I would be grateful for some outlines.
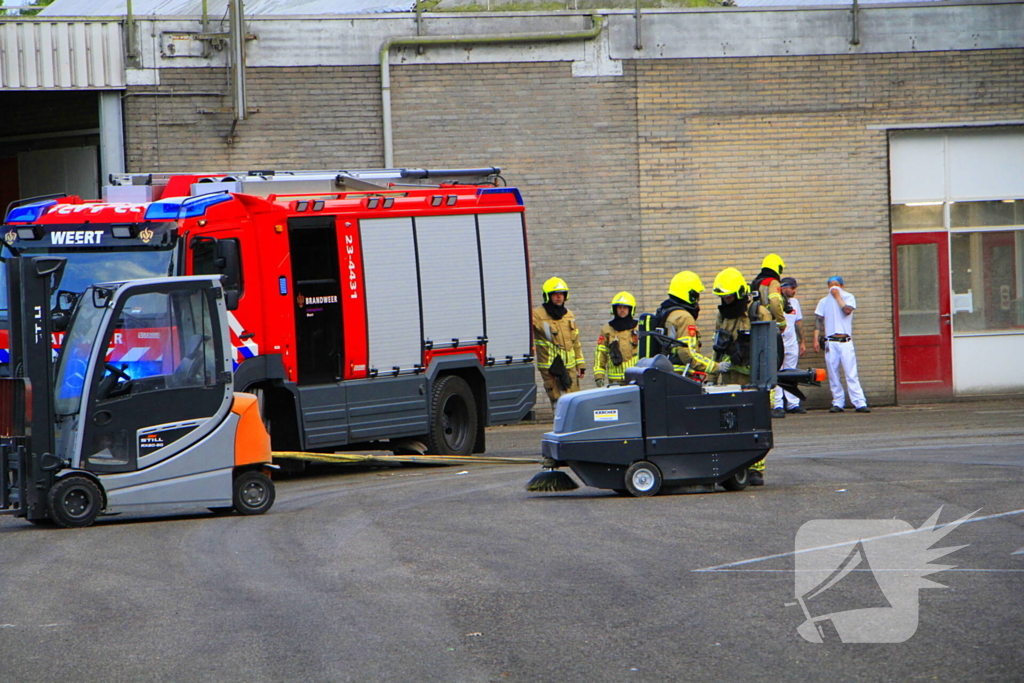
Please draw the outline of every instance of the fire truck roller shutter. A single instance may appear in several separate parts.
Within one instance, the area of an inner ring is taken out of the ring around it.
[[[415,222],[420,278],[424,341],[432,343],[435,349],[453,346],[456,339],[459,347],[478,343],[485,333],[484,325],[482,288],[475,216],[471,215],[415,217]]]
[[[519,362],[530,355],[529,327],[526,323],[530,317],[525,244],[522,213],[504,214],[485,214],[478,216],[479,234],[484,287],[484,309],[486,313],[486,328],[488,340],[487,355],[502,364],[509,356]]]
[[[360,222],[360,237],[362,245],[364,278],[366,291],[369,368],[383,375],[391,373],[395,367],[409,371],[422,363],[421,320],[417,279],[417,267],[412,218],[388,218],[383,219],[365,219]]]

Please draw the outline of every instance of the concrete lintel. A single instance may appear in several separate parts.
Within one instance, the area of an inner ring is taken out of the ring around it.
[[[601,10],[608,23],[607,46],[587,48],[604,51],[602,55],[587,55],[580,43],[493,46],[427,47],[421,54],[415,49],[393,51],[392,64],[486,63],[602,60],[604,67],[576,67],[577,73],[611,74],[621,67],[619,60],[897,53],[1014,48],[1024,48],[1024,16],[1020,4],[996,1],[961,4],[861,5],[859,23],[859,45],[850,45],[853,27],[850,7],[646,10],[642,17],[643,50],[635,50],[635,20],[631,11]],[[254,39],[246,43],[246,58],[248,67],[376,66],[380,47],[390,37],[417,35],[415,17],[411,12],[383,15],[251,18],[247,26]],[[476,13],[424,13],[422,36],[503,35],[536,32],[585,30],[590,24],[590,11],[572,12]],[[166,32],[199,32],[195,20],[146,18],[139,21],[141,66],[148,69],[215,66],[226,67],[226,51],[213,50],[210,57],[162,54],[161,43]]]

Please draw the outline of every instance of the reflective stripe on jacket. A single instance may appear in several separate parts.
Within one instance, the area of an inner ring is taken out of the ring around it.
[[[781,291],[780,282],[773,278],[770,282],[762,283],[758,288],[762,309],[767,308],[770,314],[769,319],[775,320],[779,328],[780,332],[785,330],[787,326],[787,322],[785,316],[785,298]]]
[[[560,356],[567,369],[586,367],[579,336],[573,312],[569,311],[560,319],[556,320],[550,316],[544,307],[540,306],[533,310],[532,318],[537,365],[542,371],[550,368],[555,357]]]
[[[666,333],[682,342],[684,346],[677,348],[669,355],[677,372],[699,372],[710,373],[716,371],[717,365],[713,359],[702,354],[700,337],[695,318],[686,309],[676,309],[669,314],[665,322]]]
[[[635,366],[639,359],[637,351],[639,342],[636,328],[619,332],[606,323],[603,327],[596,348],[594,366],[594,375],[595,379],[607,376],[609,382],[622,383],[625,378],[625,369]],[[617,339],[623,362],[620,366],[611,363],[608,346]]]

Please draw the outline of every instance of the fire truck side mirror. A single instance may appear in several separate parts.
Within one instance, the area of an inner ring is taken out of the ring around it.
[[[240,294],[239,289],[224,289],[225,305],[228,311],[237,310],[239,302]]]
[[[53,332],[58,333],[66,331],[68,327],[70,319],[69,313],[65,311],[53,311],[51,318],[51,327]]]
[[[234,239],[220,239],[215,242],[215,266],[223,274],[223,283],[226,290],[241,290],[241,267],[238,241]]]

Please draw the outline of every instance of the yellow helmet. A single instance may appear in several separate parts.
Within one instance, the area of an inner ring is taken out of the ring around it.
[[[668,290],[668,294],[688,303],[693,304],[697,303],[701,292],[706,289],[699,277],[691,271],[681,271],[675,275],[672,279]]]
[[[559,292],[565,293],[565,301],[567,302],[569,298],[569,288],[566,282],[560,278],[556,277],[552,277],[543,283],[542,290],[544,303],[548,303],[551,294]]]
[[[775,272],[781,276],[785,267],[785,264],[782,258],[776,254],[770,254],[765,257],[762,263],[762,269],[767,268]]]
[[[745,280],[741,272],[734,268],[729,267],[723,270],[716,276],[713,287],[714,294],[722,297],[730,295],[735,295],[739,298],[745,297],[749,291]]]
[[[636,307],[636,301],[634,296],[627,291],[622,291],[614,296],[611,302],[610,312],[613,316],[617,316],[615,306],[622,305],[630,307],[629,317],[633,317],[635,315]]]

